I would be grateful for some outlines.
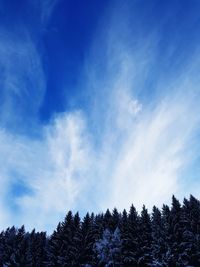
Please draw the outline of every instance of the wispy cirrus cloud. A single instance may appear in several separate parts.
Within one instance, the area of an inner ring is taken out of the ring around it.
[[[1,79],[2,87],[1,127],[0,136],[1,157],[0,162],[1,169],[0,204],[4,215],[0,217],[1,228],[13,224],[19,225],[25,223],[29,229],[31,228],[52,230],[69,209],[84,211],[89,210],[98,212],[115,206],[120,209],[128,208],[133,202],[139,209],[143,203],[150,207],[154,204],[160,205],[164,202],[170,202],[171,195],[175,193],[181,197],[194,192],[198,186],[197,182],[187,190],[188,179],[182,178],[199,156],[197,149],[200,117],[198,79],[196,74],[199,69],[198,53],[194,50],[184,66],[177,53],[166,53],[164,72],[159,61],[158,53],[161,37],[156,29],[149,34],[133,32],[126,8],[116,7],[113,14],[110,9],[103,19],[101,25],[107,25],[97,30],[96,36],[80,77],[80,88],[86,87],[85,94],[88,98],[86,110],[67,111],[61,115],[57,114],[45,125],[38,122],[38,113],[46,88],[46,79],[42,65],[42,59],[36,45],[25,30],[21,37],[0,31],[3,37],[0,49],[3,74]],[[30,121],[35,122],[37,135],[33,137],[32,132],[21,135],[19,130],[25,124],[30,128]],[[51,13],[55,2],[47,1],[44,9],[47,14],[42,15],[45,22]],[[15,125],[15,131],[11,130],[7,125]],[[122,21],[118,25],[115,21]],[[173,56],[176,64],[172,62]]]
[[[77,207],[76,201],[80,193],[85,190],[85,186],[88,186],[89,180],[86,180],[88,170],[90,167],[90,145],[85,132],[85,123],[80,113],[64,114],[56,118],[50,125],[43,128],[43,136],[41,140],[10,134],[6,131],[1,131],[0,136],[2,158],[0,162],[1,168],[1,188],[3,188],[3,193],[1,196],[1,202],[5,216],[1,216],[1,224],[5,226],[4,219],[7,223],[12,224],[12,215],[15,209],[19,212],[15,216],[15,223],[19,224],[23,222],[30,228],[45,229],[47,224],[52,229],[52,223],[55,228],[55,222],[59,220],[64,211],[68,209]],[[16,184],[27,189],[19,192],[19,188],[15,187]],[[6,203],[9,197],[12,197],[12,202]],[[13,187],[17,191],[10,195]],[[47,223],[46,217],[49,218]]]
[[[40,105],[45,91],[45,78],[38,52],[26,29],[20,28],[19,32],[11,32],[0,29],[1,40],[0,45],[0,58],[1,78],[0,76],[1,90],[0,96],[1,102],[1,113],[0,118],[3,125],[15,126],[19,123],[21,124],[28,120],[31,122],[37,114]]]
[[[56,5],[61,1],[59,0],[38,0],[34,1],[30,0],[30,3],[37,9],[39,17],[41,21],[41,25],[44,26],[48,23],[50,18],[51,18],[53,12],[56,7]]]
[[[35,15],[34,19],[38,22],[33,26],[23,23],[23,19],[16,19],[16,26],[9,27],[3,23],[0,28],[0,67],[1,71],[0,82],[1,87],[0,98],[1,107],[0,108],[1,113],[0,118],[1,124],[5,127],[13,128],[16,131],[20,129],[26,129],[32,125],[32,129],[36,126],[39,115],[39,110],[45,94],[47,75],[44,70],[43,59],[43,54],[39,40],[41,37],[41,31],[51,17],[51,15],[56,5],[60,1],[28,1],[26,7],[31,9]]]
[[[132,201],[139,209],[144,202],[149,208],[154,204],[159,205],[164,202],[169,202],[172,194],[175,193],[182,197],[186,194],[192,193],[195,188],[191,188],[190,192],[184,191],[185,181],[180,179],[187,167],[198,155],[195,146],[199,143],[195,136],[199,130],[199,96],[196,90],[197,83],[189,71],[186,80],[183,75],[171,84],[166,84],[165,94],[157,97],[156,101],[144,103],[135,97],[131,81],[127,87],[122,86],[127,83],[128,78],[122,70],[121,75],[117,75],[111,91],[101,120],[96,121],[102,130],[98,137],[98,146],[95,141],[95,132],[90,127],[91,120],[82,113],[67,113],[57,117],[47,126],[41,128],[41,139],[36,139],[10,134],[3,130],[1,134],[1,146],[2,154],[1,167],[4,192],[1,197],[3,208],[9,196],[10,189],[17,180],[28,188],[28,191],[13,197],[14,207],[20,209],[15,219],[18,224],[24,223],[29,227],[35,227],[39,229],[52,229],[60,218],[64,215],[67,209],[80,210],[88,209],[98,211],[104,210],[108,207],[128,208]],[[12,206],[5,215],[3,225],[12,224]],[[95,111],[102,110],[97,101]],[[173,87],[177,90],[169,90],[168,87]],[[100,103],[105,98],[99,98]],[[7,156],[8,160],[4,160]]]
[[[194,187],[190,186],[190,193],[187,189],[187,181],[182,178],[192,162],[200,156],[197,152],[200,114],[199,109],[200,94],[199,96],[197,69],[199,69],[199,59],[197,49],[193,50],[185,61],[181,62],[182,54],[176,50],[176,36],[173,43],[175,53],[167,53],[162,60],[165,64],[158,62],[158,52],[160,48],[160,43],[162,31],[155,29],[144,37],[142,29],[139,35],[137,30],[134,37],[130,36],[134,31],[127,26],[131,24],[125,8],[125,14],[123,9],[116,9],[112,19],[107,19],[107,27],[102,30],[95,43],[95,48],[89,61],[86,65],[86,75],[89,87],[93,88],[92,101],[93,113],[91,117],[94,133],[96,130],[98,140],[101,145],[96,151],[99,157],[98,171],[99,185],[97,192],[101,192],[97,202],[104,210],[106,206],[112,207],[116,206],[122,209],[129,206],[132,202],[139,208],[144,202],[149,208],[154,204],[159,205],[164,202],[169,202],[173,193],[183,198],[186,194],[195,192],[196,182]],[[99,36],[103,52],[99,58],[93,54],[99,46]],[[113,22],[113,21],[122,21],[121,25]],[[168,21],[164,17],[164,25]],[[138,17],[135,13],[135,22]]]
[[[169,82],[158,78],[157,92],[161,90],[152,101],[149,95],[149,101],[143,103],[133,96],[138,94],[138,87],[134,93],[135,85],[137,88],[137,77],[144,73],[140,65],[139,70],[133,68],[128,69],[132,73],[136,70],[137,75],[132,75],[136,78],[133,83],[123,71],[115,76],[115,81],[110,89],[109,105],[106,106],[104,115],[107,120],[103,121],[104,126],[100,138],[102,146],[98,152],[100,155],[100,164],[102,172],[99,175],[102,179],[100,192],[99,203],[103,210],[108,204],[110,208],[116,206],[122,210],[125,206],[127,209],[132,201],[139,209],[144,202],[149,208],[155,204],[160,205],[164,202],[170,203],[171,196],[175,193],[182,198],[187,194],[195,192],[195,186],[190,188],[190,192],[187,191],[187,182],[182,179],[189,164],[199,156],[196,147],[198,146],[199,120],[200,122],[198,82],[195,75],[197,63],[191,62],[190,67],[185,69],[181,75]],[[129,60],[134,61],[134,53],[131,53]],[[139,90],[141,94],[147,89],[142,87]],[[135,112],[132,111],[133,104]],[[110,58],[114,58],[113,53]],[[124,66],[129,66],[128,62]],[[128,86],[122,86],[128,83]],[[143,61],[142,57],[139,62]]]

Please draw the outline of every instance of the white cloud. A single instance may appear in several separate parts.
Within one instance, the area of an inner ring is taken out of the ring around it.
[[[196,148],[198,141],[196,137],[199,133],[200,111],[198,86],[199,82],[196,75],[196,70],[198,66],[198,56],[195,54],[191,61],[178,75],[166,73],[166,76],[160,74],[159,69],[156,77],[151,78],[152,70],[156,55],[156,47],[159,43],[155,35],[146,36],[145,41],[141,33],[141,38],[135,39],[124,33],[118,24],[108,23],[106,28],[101,31],[101,43],[98,35],[88,64],[87,62],[85,71],[89,86],[95,90],[93,97],[93,114],[92,119],[98,134],[97,138],[101,146],[97,151],[99,162],[96,167],[98,171],[98,180],[100,181],[98,202],[101,208],[105,210],[108,206],[112,209],[115,205],[121,209],[129,207],[132,202],[139,208],[144,203],[149,207],[155,204],[160,205],[164,202],[170,202],[173,192],[181,197],[195,191],[196,184],[190,188],[190,192],[183,190],[187,181],[181,179],[189,166],[199,154]],[[99,48],[99,42],[104,53],[99,60],[93,53]],[[119,22],[122,16],[117,14]],[[99,67],[94,69],[94,65]],[[172,63],[168,65],[173,67]]]
[[[24,223],[30,228],[44,229],[48,224],[48,228],[55,227],[58,220],[62,218],[64,211],[75,208],[78,195],[82,193],[88,185],[87,174],[88,168],[90,167],[89,156],[90,145],[85,134],[85,127],[83,117],[78,113],[72,114],[64,114],[53,121],[51,125],[47,126],[44,130],[43,140],[35,140],[18,136],[7,135],[7,132],[1,132],[1,158],[0,162],[1,166],[1,187],[4,193],[1,197],[1,200],[4,201],[4,206],[9,197],[8,192],[17,179],[29,188],[28,194],[25,193],[20,196],[13,196],[13,202],[20,210],[19,214],[15,214],[15,223],[19,224]],[[12,224],[12,216],[9,222],[9,215],[2,224]],[[10,202],[3,210],[7,210],[6,214],[12,215],[8,213]]]
[[[0,119],[1,125],[17,129],[19,125],[26,127],[26,122],[31,126],[41,104],[46,87],[44,74],[41,61],[39,54],[26,29],[19,26],[19,32],[10,32],[4,29],[0,29],[1,42],[0,43],[0,65],[1,73],[0,82],[1,86],[0,99],[1,103],[0,112]]]
[[[171,101],[157,103],[155,110],[150,111],[142,116],[138,122],[134,124],[129,124],[128,133],[123,133],[119,130],[122,136],[126,135],[126,139],[118,143],[119,145],[115,158],[111,159],[115,161],[115,168],[111,175],[112,193],[110,199],[110,206],[116,206],[121,208],[128,207],[133,202],[137,207],[141,207],[144,202],[149,207],[155,204],[159,205],[165,201],[169,202],[172,194],[180,192],[179,182],[185,183],[180,180],[188,160],[191,160],[187,156],[187,150],[192,150],[190,140],[197,129],[197,122],[200,118],[197,114],[191,112],[191,107],[198,104],[193,101],[189,103],[180,99],[180,103],[175,102],[172,95]]]
[[[171,195],[175,193],[181,197],[189,192],[183,189],[187,181],[181,179],[190,164],[195,161],[199,154],[197,150],[200,116],[198,85],[195,75],[198,64],[193,61],[179,76],[167,77],[159,76],[149,89],[148,79],[151,69],[157,42],[152,36],[145,39],[139,39],[134,46],[127,36],[125,40],[119,35],[122,31],[111,23],[102,34],[105,43],[100,42],[98,38],[94,44],[93,52],[88,60],[81,85],[88,89],[87,93],[91,95],[92,103],[87,117],[83,112],[67,112],[54,118],[49,124],[41,127],[39,137],[35,138],[11,132],[2,126],[6,122],[14,123],[16,114],[21,119],[20,113],[25,117],[24,99],[32,98],[31,108],[37,114],[45,89],[45,78],[43,73],[39,55],[34,45],[27,36],[23,41],[17,39],[15,47],[11,36],[3,36],[3,42],[0,46],[1,64],[4,68],[4,75],[2,80],[4,95],[1,117],[0,146],[1,157],[0,162],[1,171],[0,188],[0,206],[1,210],[0,227],[4,228],[9,225],[15,224],[19,225],[24,223],[28,229],[35,227],[39,229],[52,229],[64,216],[68,209],[91,210],[98,212],[116,206],[121,209],[129,207],[132,201],[139,209],[144,202],[150,207],[154,204],[160,204],[170,201]],[[10,195],[10,190],[17,181],[29,189],[21,194]],[[24,74],[28,77],[36,91],[30,92],[23,78]],[[44,20],[49,17],[55,2],[47,1],[44,6],[49,3],[49,11],[44,15]],[[103,54],[99,62],[94,51],[99,50],[99,43],[103,46]],[[190,193],[196,192],[199,183],[194,183],[190,188]],[[23,115],[17,104],[17,99],[23,99],[22,105]],[[14,57],[18,63],[15,67],[12,63]],[[19,210],[14,214],[12,204]],[[149,100],[143,99],[144,94]],[[153,86],[154,92],[150,92]]]
[[[26,25],[19,21],[17,21],[15,27],[11,29],[2,23],[0,30],[0,72],[1,70],[0,84],[1,88],[0,93],[0,122],[3,126],[11,129],[15,131],[21,130],[21,132],[24,132],[31,127],[32,131],[36,127],[38,114],[46,89],[46,77],[43,69],[42,54],[40,50],[38,39],[41,35],[41,29],[46,26],[50,18],[55,7],[59,0],[49,0],[39,1],[41,0],[33,1],[31,0],[27,2],[27,8],[34,9],[39,18],[38,25],[32,30],[30,25]]]
[[[152,104],[150,100],[141,110],[142,104],[135,100],[136,108],[141,113],[135,112],[134,117],[129,110],[131,88],[124,88],[120,85],[124,83],[120,79],[119,88],[115,85],[113,90],[111,99],[114,99],[114,107],[108,110],[108,120],[105,125],[104,134],[102,138],[104,145],[102,151],[98,151],[101,155],[101,165],[106,167],[102,173],[103,178],[106,185],[101,191],[105,190],[107,197],[98,199],[103,210],[108,206],[112,208],[115,206],[121,209],[128,208],[132,202],[139,209],[144,203],[151,208],[154,204],[160,205],[164,202],[170,203],[171,197],[174,193],[183,198],[185,194],[193,193],[196,186],[190,188],[191,192],[183,191],[183,185],[187,182],[181,179],[188,166],[193,160],[199,156],[196,148],[198,141],[195,137],[199,130],[200,115],[199,104],[199,95],[196,91],[198,84],[194,81],[193,76],[188,77],[186,73],[187,79],[182,76],[173,81],[172,86],[175,86],[176,90],[170,90],[165,84],[162,89],[165,93]],[[190,94],[186,93],[190,87]],[[127,77],[125,77],[125,84],[127,81]],[[113,107],[112,101],[110,106]]]
[[[157,97],[156,101],[143,104],[135,96],[131,81],[127,82],[128,77],[123,70],[116,78],[107,100],[110,105],[104,110],[106,120],[98,120],[99,127],[103,127],[96,147],[94,141],[96,136],[90,127],[90,118],[86,118],[83,113],[78,112],[65,114],[58,116],[48,125],[41,129],[41,139],[35,139],[11,134],[6,130],[2,130],[0,135],[1,149],[1,187],[3,191],[0,204],[5,210],[1,219],[1,227],[14,223],[20,224],[25,223],[29,229],[33,227],[37,229],[52,229],[65,214],[68,209],[79,210],[91,210],[98,211],[116,206],[121,209],[129,207],[132,201],[139,209],[144,202],[149,208],[154,204],[159,205],[164,202],[169,202],[172,194],[175,193],[182,197],[186,192],[182,190],[184,182],[181,177],[187,167],[198,155],[195,147],[197,143],[196,136],[200,119],[198,92],[196,90],[197,85],[190,73],[190,78],[178,77],[172,85],[176,90],[169,89],[170,84],[162,88],[166,93],[161,97]],[[13,202],[20,211],[14,215],[12,210],[4,206],[9,197],[9,191],[16,179],[25,184],[31,190],[19,196],[13,196]],[[98,103],[102,103],[103,97],[97,103],[96,111],[98,111]],[[191,194],[196,187],[196,183],[194,188],[190,186]],[[190,93],[185,92],[190,88]],[[133,111],[129,107],[133,105]]]
[[[139,112],[140,112],[142,108],[142,104],[137,101],[139,100],[131,100],[127,103],[128,105],[128,109],[130,114],[133,115],[137,115],[138,113]]]

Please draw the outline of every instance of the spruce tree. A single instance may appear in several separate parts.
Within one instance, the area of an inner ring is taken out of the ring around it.
[[[94,222],[94,215],[90,216],[89,213],[87,213],[83,220],[81,228],[82,237],[81,244],[81,253],[80,264],[87,264],[91,265],[95,264],[95,259],[94,255],[93,248],[95,241]]]
[[[31,233],[27,235],[27,242],[26,261],[26,266],[28,267],[32,267],[36,266],[41,267],[46,266],[46,234],[45,232],[37,233],[35,232],[35,228]]]
[[[147,209],[143,206],[139,220],[139,244],[140,250],[139,254],[138,265],[139,267],[148,266],[152,266],[153,257],[152,256],[151,250],[152,242],[152,233],[150,216],[148,213]]]
[[[119,227],[120,222],[121,218],[121,214],[118,212],[117,208],[114,208],[112,212],[111,226],[111,230],[114,232],[117,227]]]
[[[60,252],[58,258],[58,266],[72,266],[73,262],[73,246],[74,228],[74,223],[73,216],[71,211],[69,211],[63,223],[62,224],[62,234],[61,243],[62,241]]]
[[[80,217],[78,212],[74,215],[73,224],[73,230],[72,228],[73,234],[71,246],[70,252],[71,254],[71,266],[77,266],[75,267],[81,266],[81,261],[82,245],[81,247],[82,239],[81,226],[81,222]]]
[[[190,200],[184,199],[183,204],[184,204],[182,210],[183,208],[184,224],[184,230],[181,244],[184,252],[182,253],[181,258],[183,262],[189,265],[194,266],[200,266],[200,202],[195,198],[191,195]]]
[[[26,254],[28,243],[27,245],[27,240],[24,226],[23,226],[17,230],[16,235],[15,253],[15,265],[21,266],[25,266],[26,264]]]
[[[59,257],[61,253],[62,243],[63,231],[63,227],[62,229],[61,223],[59,223],[56,230],[54,231],[49,240],[47,247],[47,258],[46,265],[50,267],[54,267],[59,266],[58,263]]]
[[[15,264],[16,262],[15,256],[16,242],[16,229],[14,226],[10,228],[7,228],[4,234],[4,250],[3,261],[3,265],[7,266],[11,266]]]
[[[122,256],[122,261],[124,266],[127,267],[135,266],[138,260],[139,254],[138,248],[139,250],[139,239],[138,234],[139,234],[138,230],[139,224],[138,226],[139,220],[138,215],[134,206],[132,205],[130,209],[128,217],[126,211],[124,210],[122,217],[121,231],[122,245],[122,252],[121,250]]]
[[[110,231],[114,231],[114,228],[112,215],[109,209],[107,209],[105,213],[103,218],[103,222],[104,230],[107,229],[112,230]]]
[[[140,217],[132,204],[128,215],[125,209],[121,215],[115,208],[111,214],[108,209],[105,214],[100,214],[96,215],[87,213],[82,222],[77,212],[73,217],[71,210],[66,216],[63,222],[58,224],[57,228],[50,237],[46,237],[46,232],[39,233],[34,230],[30,233],[25,231],[24,225],[19,229],[14,227],[8,228],[0,233],[0,267],[15,267],[19,266],[36,267],[50,266],[59,267],[63,266],[72,267],[138,267],[154,266],[157,267],[200,267],[200,202],[191,195],[189,200],[184,199],[182,207],[178,200],[173,195],[171,210],[167,205],[163,205],[162,212],[154,206],[151,217],[144,205]]]
[[[118,227],[117,227],[113,234],[110,229],[106,229],[104,230],[102,239],[98,240],[95,244],[94,250],[97,255],[98,261],[98,262],[97,266],[102,267],[120,267],[121,265],[121,244],[120,231]]]
[[[165,254],[167,250],[167,246],[165,238],[164,222],[163,222],[160,210],[156,207],[154,205],[152,215],[152,250],[153,262],[152,266],[165,266],[164,260]]]

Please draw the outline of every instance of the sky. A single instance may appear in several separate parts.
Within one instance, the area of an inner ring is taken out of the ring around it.
[[[163,203],[170,205],[173,193],[181,200],[191,194],[199,199],[200,185],[200,19],[200,2],[196,0],[84,0],[0,0],[0,196],[0,228],[4,229],[9,226],[25,224],[27,230],[33,229],[51,232],[65,216],[68,210],[77,211],[83,216],[88,211],[98,213],[116,207],[121,211],[133,203],[139,211],[144,203],[150,212],[154,204],[161,208]]]

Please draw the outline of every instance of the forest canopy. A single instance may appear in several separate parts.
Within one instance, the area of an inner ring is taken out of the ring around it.
[[[58,223],[58,225],[54,232],[49,236],[44,232],[36,232],[33,228],[32,232],[26,232],[24,226],[17,228],[14,226],[5,230],[0,233],[0,266],[77,266],[91,267],[96,266],[116,267],[123,266],[127,267],[140,266],[200,266],[200,201],[191,195],[189,199],[184,199],[182,206],[173,195],[171,207],[164,205],[161,210],[154,206],[150,215],[144,205],[140,215],[132,204],[130,210],[121,212],[114,208],[112,212],[108,210],[104,213],[99,214],[87,213],[83,219],[80,218],[79,213],[73,214],[70,210],[63,221]]]

